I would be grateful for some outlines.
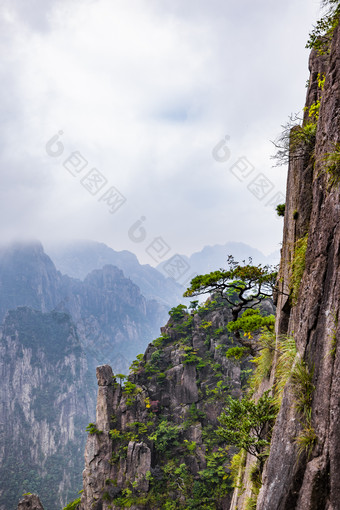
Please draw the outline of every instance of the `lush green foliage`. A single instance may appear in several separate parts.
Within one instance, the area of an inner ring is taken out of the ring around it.
[[[80,505],[81,497],[80,497],[67,504],[63,509],[64,510],[77,510],[78,506]]]
[[[253,390],[257,390],[264,379],[269,378],[272,367],[275,350],[275,342],[276,338],[273,332],[264,332],[259,338],[258,343],[259,355],[255,357],[251,360],[256,366],[255,370],[251,376],[249,382],[250,388]]]
[[[268,391],[263,394],[257,402],[245,397],[240,400],[236,400],[229,396],[226,409],[221,415],[219,419],[221,425],[218,429],[218,433],[226,443],[243,449],[263,462],[267,453],[266,450],[269,444],[268,438],[272,427],[276,417],[277,409],[275,405],[274,398],[270,396]]]
[[[245,347],[241,347],[238,346],[229,348],[226,353],[226,357],[229,359],[231,359],[233,358],[239,361],[241,359],[249,354],[249,350]]]
[[[278,351],[278,356],[275,375],[275,394],[279,405],[281,403],[283,391],[291,375],[295,359],[296,359],[297,351],[296,344],[294,338],[290,337],[283,337],[279,339],[276,347]]]
[[[264,316],[260,313],[262,312],[258,309],[254,309],[250,308],[245,310],[241,316],[235,321],[229,321],[227,328],[230,332],[241,331],[245,334],[250,334],[255,332],[261,329],[265,329],[269,331],[273,330],[275,323],[275,319],[274,315]]]
[[[282,125],[283,130],[276,140],[273,143],[276,148],[276,153],[271,157],[276,161],[275,166],[287,165],[294,160],[307,157],[311,158],[313,155],[315,143],[317,126],[316,119],[317,121],[318,110],[315,105],[310,112],[310,117],[309,121],[302,125],[300,125],[301,119],[297,116],[291,116],[286,124]],[[284,208],[279,205],[280,209],[277,211],[279,215],[284,215]]]
[[[256,266],[250,264],[241,265],[235,261],[233,257],[229,255],[228,259],[229,269],[215,271],[205,275],[200,275],[196,277],[191,281],[191,285],[183,295],[187,297],[208,293],[212,293],[216,292],[234,308],[238,306],[242,308],[246,305],[255,300],[259,302],[266,296],[271,297],[276,280],[277,272],[268,266],[264,266],[260,265]]]
[[[306,48],[315,49],[317,50],[319,54],[324,54],[329,53],[330,49],[330,45],[335,29],[339,22],[340,8],[338,0],[327,0],[322,3],[330,7],[327,13],[319,20],[317,22],[311,33],[309,34],[309,38],[306,45]]]
[[[129,441],[142,441],[149,445],[153,442],[156,458],[156,466],[147,473],[146,477],[150,485],[147,493],[141,493],[128,482],[122,491],[111,497],[113,491],[109,491],[103,495],[117,507],[128,508],[133,505],[139,506],[146,505],[150,508],[160,508],[191,509],[202,508],[213,510],[231,489],[228,468],[230,455],[225,443],[210,425],[205,409],[210,409],[212,404],[216,408],[222,409],[229,387],[228,377],[220,362],[224,355],[224,351],[234,343],[224,326],[216,328],[211,321],[211,311],[225,307],[225,303],[218,299],[213,299],[200,306],[195,306],[189,316],[184,307],[174,309],[167,327],[169,336],[163,335],[152,344],[146,354],[138,360],[132,371],[139,375],[128,380],[124,388],[125,397],[133,397],[136,390],[141,389],[138,401],[145,403],[145,420],[132,423],[123,430],[116,428],[109,431],[112,442],[112,464],[125,463]],[[180,426],[166,414],[162,414],[164,408],[158,403],[153,402],[145,389],[148,385],[147,381],[152,379],[152,384],[160,385],[160,380],[170,382],[172,375],[167,375],[172,367],[168,353],[174,349],[179,353],[179,361],[184,365],[194,365],[196,370],[196,381],[200,399],[198,404],[193,403],[184,410],[182,422]],[[209,340],[210,349],[204,353],[196,351],[193,346],[193,332]],[[204,454],[206,466],[194,479],[190,465]],[[191,427],[199,425],[202,429],[204,448],[192,437]],[[221,346],[214,355],[213,345]],[[176,494],[175,499],[169,499],[169,494]]]
[[[167,451],[170,446],[179,446],[179,438],[181,433],[181,429],[177,426],[172,424],[166,420],[162,420],[159,424],[157,428],[153,434],[149,436],[150,440],[154,441],[156,450],[163,453]]]
[[[291,267],[290,295],[292,304],[296,304],[298,296],[300,285],[305,268],[305,259],[307,247],[308,239],[308,233],[305,236],[297,240],[294,247],[294,252]]]
[[[172,318],[177,321],[183,319],[187,313],[187,307],[184,305],[181,304],[176,307],[172,308],[169,312],[169,316]]]
[[[277,215],[280,217],[284,217],[285,211],[285,203],[281,204],[278,204],[276,208]]]
[[[93,423],[89,423],[87,427],[86,426],[86,431],[91,435],[98,435],[102,434],[102,431],[97,429],[96,424]]]

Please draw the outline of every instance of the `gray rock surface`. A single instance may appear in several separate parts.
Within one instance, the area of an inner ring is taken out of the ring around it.
[[[289,166],[283,242],[279,278],[279,291],[277,299],[277,334],[294,336],[299,355],[313,372],[314,389],[311,408],[311,425],[317,437],[310,456],[304,451],[299,453],[296,438],[302,431],[301,421],[294,407],[294,399],[290,383],[286,386],[281,406],[273,432],[269,457],[265,465],[262,479],[263,483],[257,502],[257,510],[336,510],[340,508],[340,382],[339,326],[338,322],[340,303],[340,203],[339,182],[332,182],[332,177],[325,167],[325,155],[336,150],[335,144],[339,143],[340,123],[340,31],[338,26],[334,33],[330,55],[320,56],[313,50],[310,59],[310,79],[306,102],[307,110],[313,102],[321,98],[321,103],[316,136],[315,149],[312,160],[306,155],[298,159],[292,158]],[[296,242],[307,234],[308,240],[304,271],[295,302],[289,295],[291,291],[292,263]],[[323,92],[317,85],[318,77],[325,72],[326,78]],[[242,507],[242,496],[233,499],[231,510]],[[275,362],[270,380],[275,381]]]
[[[196,442],[196,454],[191,454],[178,447],[169,445],[180,463],[184,463],[195,480],[200,480],[200,471],[207,467],[205,454],[206,448],[202,432],[205,425],[209,425],[214,429],[218,424],[217,418],[223,408],[225,389],[220,396],[209,397],[209,391],[216,390],[217,380],[229,385],[228,392],[236,396],[241,395],[241,365],[225,357],[226,349],[234,345],[225,330],[219,337],[212,334],[216,329],[224,327],[231,318],[231,312],[224,306],[202,317],[198,314],[187,316],[182,321],[191,320],[190,333],[181,330],[181,325],[170,320],[166,327],[162,328],[164,342],[161,347],[150,344],[134,374],[129,376],[129,383],[137,386],[132,394],[123,390],[116,381],[109,366],[105,365],[97,368],[98,391],[96,422],[97,432],[89,435],[86,447],[81,510],[98,509],[106,510],[120,508],[114,504],[114,498],[127,488],[142,498],[148,496],[149,486],[148,473],[160,471],[166,459],[166,452],[158,452],[149,436],[161,420],[167,420],[171,426],[178,425],[180,432],[180,442]],[[122,436],[132,431],[137,423],[150,427],[147,432],[124,442]],[[206,362],[200,369],[194,364],[184,363],[186,353],[193,351]],[[229,507],[231,496],[227,494],[216,503],[216,509],[225,510]],[[197,417],[189,421],[191,407],[202,413],[201,422]],[[137,509],[151,508],[147,503],[130,507]],[[109,430],[113,430],[121,439],[113,440]],[[172,498],[183,498],[182,494],[173,490]],[[157,367],[156,372],[148,371],[148,367]],[[125,448],[125,455],[120,455],[121,449]],[[204,325],[211,324],[209,331]]]
[[[0,402],[1,441],[0,446],[0,508],[6,510],[16,505],[20,494],[24,492],[38,492],[47,508],[61,508],[77,493],[81,485],[82,452],[85,445],[86,435],[85,428],[94,408],[94,401],[89,390],[89,381],[91,376],[88,372],[86,358],[76,333],[75,327],[68,315],[60,312],[43,313],[22,307],[7,314],[0,340]]]
[[[27,494],[19,501],[18,505],[17,510],[44,510],[39,498],[36,494]]]

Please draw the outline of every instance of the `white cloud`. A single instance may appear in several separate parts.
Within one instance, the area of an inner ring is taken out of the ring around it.
[[[152,262],[145,254],[146,244],[135,245],[126,237],[129,226],[143,214],[147,217],[148,241],[161,234],[174,251],[190,253],[208,244],[224,243],[229,240],[248,242],[266,252],[274,250],[280,242],[282,227],[272,211],[252,195],[247,187],[250,181],[239,182],[228,169],[241,156],[246,156],[256,169],[253,175],[263,171],[274,185],[273,193],[285,188],[285,172],[271,169],[269,156],[273,151],[270,143],[289,113],[303,107],[308,56],[304,44],[317,10],[309,1],[279,3],[245,0],[241,2],[209,1],[103,0],[35,1],[36,9],[29,9],[23,0],[3,1],[2,20],[2,62],[0,70],[4,93],[0,106],[2,113],[2,170],[1,210],[6,219],[2,237],[29,235],[42,239],[70,237],[90,238],[106,242],[115,248],[134,250],[146,262]],[[63,159],[76,149],[89,161],[89,168],[95,167],[127,197],[127,203],[114,215],[110,215],[98,198],[90,195],[62,166]],[[223,164],[215,162],[210,151],[226,133],[230,136],[231,159]],[[60,158],[50,158],[45,151],[45,144],[61,128],[65,152]]]

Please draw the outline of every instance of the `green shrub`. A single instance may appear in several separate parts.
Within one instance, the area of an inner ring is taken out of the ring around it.
[[[77,510],[78,506],[79,506],[81,501],[81,496],[73,501],[67,504],[63,509],[64,510]]]
[[[184,318],[187,314],[187,307],[184,305],[181,304],[176,307],[173,307],[169,312],[169,316],[175,320],[176,322]]]
[[[241,488],[240,483],[242,479],[244,471],[246,459],[246,454],[245,450],[241,450],[241,451],[234,455],[231,460],[229,466],[230,474],[232,481],[232,487],[237,488]]]
[[[315,387],[312,381],[314,373],[314,368],[310,371],[307,365],[303,360],[299,360],[299,361],[295,363],[292,373],[291,378],[293,389],[294,400],[295,400],[294,404],[295,408],[299,414],[303,417],[308,420],[309,419],[312,402],[312,397]]]
[[[131,428],[135,433],[138,437],[139,440],[141,435],[142,436],[146,434],[147,432],[147,425],[141,422],[135,421],[137,422],[131,422],[127,424],[127,427]]]
[[[96,424],[92,423],[89,423],[87,427],[86,426],[86,431],[91,435],[99,435],[103,433],[103,431],[97,429]]]
[[[137,385],[133,383],[130,381],[126,381],[126,382],[123,389],[124,394],[129,395],[133,395],[136,393]]]
[[[288,380],[291,376],[292,370],[297,353],[296,343],[293,337],[283,337],[279,339],[276,347],[278,351],[278,356],[275,375],[275,394],[277,399],[277,403],[280,404],[282,399],[283,390],[286,385]]]
[[[295,244],[294,249],[293,259],[291,263],[291,269],[290,292],[290,296],[291,302],[294,306],[297,302],[300,285],[305,268],[305,261],[308,239],[308,233],[305,236],[297,240]]]
[[[225,327],[220,327],[213,331],[213,337],[216,338],[217,338],[224,333],[226,332]]]
[[[258,309],[254,309],[250,308],[245,310],[241,316],[237,320],[229,322],[227,328],[229,332],[242,331],[245,335],[252,339],[252,333],[264,328],[270,331],[274,330],[275,320],[274,315],[264,316],[260,313],[262,312]]]
[[[302,453],[306,453],[308,458],[310,457],[313,449],[316,444],[318,439],[314,429],[308,422],[299,435],[295,439],[296,444],[297,442],[298,448],[298,455],[301,455]]]
[[[250,379],[249,384],[253,390],[257,390],[264,379],[268,378],[270,376],[275,350],[275,334],[268,332],[262,334],[259,339],[258,342],[260,353],[259,355],[250,361],[255,364],[256,368]]]
[[[281,204],[278,204],[276,208],[277,215],[280,217],[284,217],[285,211],[285,203]]]
[[[226,351],[226,356],[228,359],[232,359],[233,358],[239,361],[241,359],[249,354],[249,350],[245,347],[240,347],[236,346],[236,347],[229,348],[227,352]]]
[[[144,356],[143,354],[139,354],[135,357],[137,358],[134,360],[129,368],[132,373],[138,373],[142,367],[143,365],[143,360]],[[117,373],[116,377],[120,376]],[[126,377],[127,376],[124,376],[124,380]],[[119,383],[122,384],[122,383],[123,382]]]
[[[254,455],[262,464],[267,454],[267,448],[270,443],[266,437],[265,430],[269,433],[274,423],[276,417],[277,411],[274,398],[269,395],[269,391],[267,391],[255,402],[246,397],[239,400],[234,399],[228,395],[226,410],[220,415],[219,420],[221,424],[217,431],[220,436],[227,444],[242,448],[252,455]]]
[[[316,117],[318,113],[317,105],[315,105],[310,112],[311,117],[309,122],[302,125],[300,123],[302,119],[296,116],[291,116],[286,124],[281,127],[283,127],[283,131],[273,143],[276,148],[276,152],[272,157],[276,162],[276,166],[286,165],[292,161],[307,157],[311,158],[313,156],[317,129]]]
[[[338,4],[338,0],[327,0],[322,3],[330,6],[329,11],[319,20],[317,22],[309,36],[306,46],[306,48],[312,49],[316,49],[319,54],[328,54],[330,51],[330,47],[334,32],[339,22],[340,8]]]
[[[308,124],[305,125],[308,126],[308,130],[311,130],[311,134],[315,137],[316,133],[316,122],[317,122],[319,118],[320,106],[320,99],[319,99],[312,103],[310,107],[305,107],[305,111],[308,111],[308,117],[313,121]]]
[[[149,440],[154,441],[156,450],[163,453],[167,451],[170,446],[179,446],[179,437],[181,433],[181,429],[177,426],[172,424],[166,420],[162,420],[153,434],[149,436]]]
[[[161,357],[161,351],[159,350],[157,350],[153,352],[151,356],[151,363],[153,364],[157,364]]]
[[[116,429],[113,429],[109,431],[109,434],[112,440],[115,441],[119,440],[121,437],[121,433],[120,431]]]
[[[191,441],[191,442],[185,439],[184,440],[184,444],[187,451],[191,454],[195,452],[197,444],[196,441]]]
[[[245,510],[256,510],[257,502],[257,496],[255,495],[254,495],[247,497],[247,498],[245,502]]]
[[[340,180],[340,143],[334,143],[334,150],[330,152],[325,154],[325,155],[322,159],[322,163],[324,171],[329,174],[330,178],[329,186],[331,187],[339,184]]]

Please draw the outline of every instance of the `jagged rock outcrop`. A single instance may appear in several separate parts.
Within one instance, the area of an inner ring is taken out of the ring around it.
[[[164,304],[168,310],[177,304],[182,297],[183,289],[175,280],[164,275],[158,270],[147,264],[140,264],[135,254],[126,250],[120,251],[116,251],[103,243],[84,240],[70,243],[59,244],[47,248],[47,252],[57,267],[62,273],[77,279],[83,280],[90,273],[94,270],[101,269],[106,265],[112,265],[122,270],[126,278],[130,278],[140,289],[142,294],[147,300],[151,301],[155,300],[159,303]]]
[[[83,462],[85,428],[95,410],[96,385],[94,371],[97,364],[107,361],[113,364],[116,371],[127,373],[130,362],[138,353],[144,350],[148,340],[158,333],[159,327],[166,315],[163,305],[145,299],[138,287],[117,268],[109,265],[88,275],[83,282],[60,274],[39,243],[17,243],[0,250],[0,320],[5,319],[0,346],[0,367],[2,376],[0,418],[0,458],[2,462],[0,474],[0,510],[4,510],[15,505],[19,496],[24,492],[37,490],[49,509],[56,508],[71,498],[80,487],[79,476]],[[19,472],[13,477],[14,466],[20,466]],[[10,477],[11,483],[1,483]],[[47,473],[51,480],[45,484]],[[41,490],[43,480],[46,489]],[[75,438],[75,445],[69,444]]]
[[[69,313],[77,327],[79,336],[94,370],[97,365],[107,362],[120,371],[127,371],[131,360],[140,352],[144,351],[149,339],[157,335],[160,327],[167,318],[167,307],[154,300],[148,300],[141,294],[140,290],[130,279],[126,278],[121,270],[111,265],[106,265],[102,269],[93,271],[82,281],[61,274],[55,267],[52,261],[45,253],[41,244],[36,242],[33,243],[17,243],[0,249],[0,322],[8,311],[21,306],[26,306],[45,312],[56,310]]]
[[[88,371],[86,359],[74,326],[69,316],[60,312],[43,313],[22,307],[7,314],[0,343],[0,376],[1,380],[0,393],[1,399],[0,416],[1,432],[0,455],[0,508],[7,509],[15,506],[22,492],[37,491],[47,508],[59,508],[69,500],[80,489],[81,479],[80,475],[82,454],[86,437],[85,428],[95,403],[89,390],[91,375]]]
[[[281,407],[273,430],[269,457],[265,465],[262,480],[263,484],[257,499],[257,510],[335,510],[339,508],[340,494],[340,406],[340,358],[338,349],[339,331],[340,261],[340,195],[339,191],[340,161],[338,146],[340,134],[340,31],[338,26],[334,33],[330,54],[320,56],[313,50],[310,59],[310,78],[304,123],[309,122],[309,107],[320,99],[320,109],[313,155],[310,147],[296,159],[292,150],[288,175],[283,244],[278,282],[279,290],[278,294],[276,330],[278,340],[284,336],[294,337],[297,349],[296,364],[302,359],[307,371],[303,373],[311,374],[312,380],[308,387],[312,390],[311,402],[305,412],[306,420],[297,409],[297,403],[304,395],[303,389],[298,395],[294,381],[288,381],[284,391]],[[247,492],[234,498],[231,510],[243,507]],[[243,484],[248,482],[251,459],[248,458]],[[275,362],[271,374],[271,387],[275,383],[277,366]],[[319,84],[324,75],[325,79],[324,90]],[[329,163],[329,154],[333,154],[332,167]],[[301,273],[297,279],[297,268]]]
[[[38,496],[35,494],[26,494],[19,502],[17,509],[18,510],[44,510],[40,500]]]
[[[162,329],[162,336],[149,345],[144,356],[133,364],[133,373],[122,388],[108,365],[97,367],[98,393],[96,423],[92,425],[86,447],[83,493],[80,510],[119,508],[124,505],[134,509],[152,509],[163,508],[169,497],[178,501],[179,508],[195,508],[208,503],[221,510],[229,508],[231,492],[227,474],[230,455],[214,434],[227,395],[231,394],[236,397],[241,395],[242,371],[247,365],[226,358],[225,353],[234,344],[225,327],[231,319],[231,312],[224,304],[208,301],[206,307],[191,315],[187,314],[178,306],[166,327]]]

